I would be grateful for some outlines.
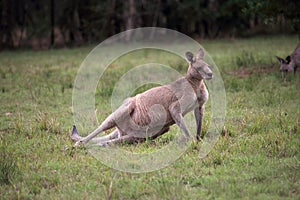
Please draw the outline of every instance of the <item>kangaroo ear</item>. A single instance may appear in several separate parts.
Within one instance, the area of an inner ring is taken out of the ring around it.
[[[285,59],[287,64],[289,64],[291,60],[291,57],[289,56],[287,56],[286,59]]]
[[[277,56],[275,56],[280,63],[285,63],[285,60]]]
[[[189,63],[191,63],[195,62],[193,58],[194,58],[194,57],[193,53],[189,52],[187,52],[185,53],[186,59]]]
[[[198,52],[197,57],[199,59],[203,59],[204,55],[204,51],[201,47]]]

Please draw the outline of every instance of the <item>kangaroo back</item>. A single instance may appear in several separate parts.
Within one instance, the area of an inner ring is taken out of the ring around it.
[[[300,66],[300,43],[299,43],[294,51],[291,55],[291,60],[293,60],[295,62],[296,66]]]

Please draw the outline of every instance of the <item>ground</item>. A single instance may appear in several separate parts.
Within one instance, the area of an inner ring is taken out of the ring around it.
[[[0,199],[300,199],[300,156],[299,152],[300,136],[300,91],[300,72],[295,75],[289,74],[286,81],[282,80],[275,55],[284,57],[295,49],[298,42],[297,36],[267,36],[246,39],[218,40],[205,40],[200,42],[213,58],[221,73],[226,88],[227,113],[225,126],[215,148],[203,159],[199,158],[199,143],[195,143],[173,164],[160,170],[148,173],[134,174],[117,171],[106,166],[96,159],[83,147],[73,148],[73,143],[70,139],[70,133],[73,123],[72,93],[75,77],[80,64],[93,46],[70,49],[61,49],[45,51],[34,51],[28,50],[6,51],[0,53],[0,151]],[[114,62],[109,69],[103,81],[99,83],[96,94],[97,117],[100,122],[111,112],[109,99],[115,82],[122,73],[122,65],[132,67],[141,56],[131,56]],[[174,134],[172,130],[160,138],[141,144],[122,144],[121,148],[133,151],[153,151],[162,147],[172,139]],[[143,51],[136,54],[156,57],[157,61],[165,62],[184,74],[187,64],[178,58],[161,56],[158,52]],[[203,131],[207,132],[211,105],[208,101]],[[143,91],[147,86],[136,92]]]

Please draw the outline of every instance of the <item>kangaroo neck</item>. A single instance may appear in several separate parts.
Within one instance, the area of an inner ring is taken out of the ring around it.
[[[203,81],[203,79],[198,77],[192,76],[192,75],[191,73],[187,73],[186,77],[185,77],[188,82],[190,83],[194,90],[194,91],[198,91],[197,90],[200,86],[200,85]]]

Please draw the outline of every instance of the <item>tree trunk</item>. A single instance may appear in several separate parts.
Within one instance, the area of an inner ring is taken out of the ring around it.
[[[14,25],[11,19],[11,5],[9,2],[9,0],[3,0],[2,3],[2,13],[1,20],[0,24],[2,31],[0,31],[0,42],[1,46],[0,49],[3,48],[12,48],[13,46],[13,39],[12,34]]]
[[[127,16],[126,26],[126,30],[130,30],[134,28],[135,18],[136,14],[135,3],[134,1],[136,0],[129,0],[128,3],[128,8],[127,10],[125,7],[125,14],[126,12],[125,16]],[[130,41],[131,37],[132,37],[131,33],[133,32],[129,31],[128,31],[126,35],[126,40],[127,42]],[[128,13],[126,13],[128,9],[130,9]]]
[[[51,27],[50,46],[51,48],[54,47],[55,37],[55,29],[54,31],[55,27],[55,0],[50,0],[50,11]]]
[[[156,27],[157,25],[157,24],[159,17],[161,4],[161,0],[158,0],[157,5],[155,9],[155,11],[153,17],[152,23],[152,27]],[[152,29],[150,36],[151,39],[154,37],[155,29]]]

